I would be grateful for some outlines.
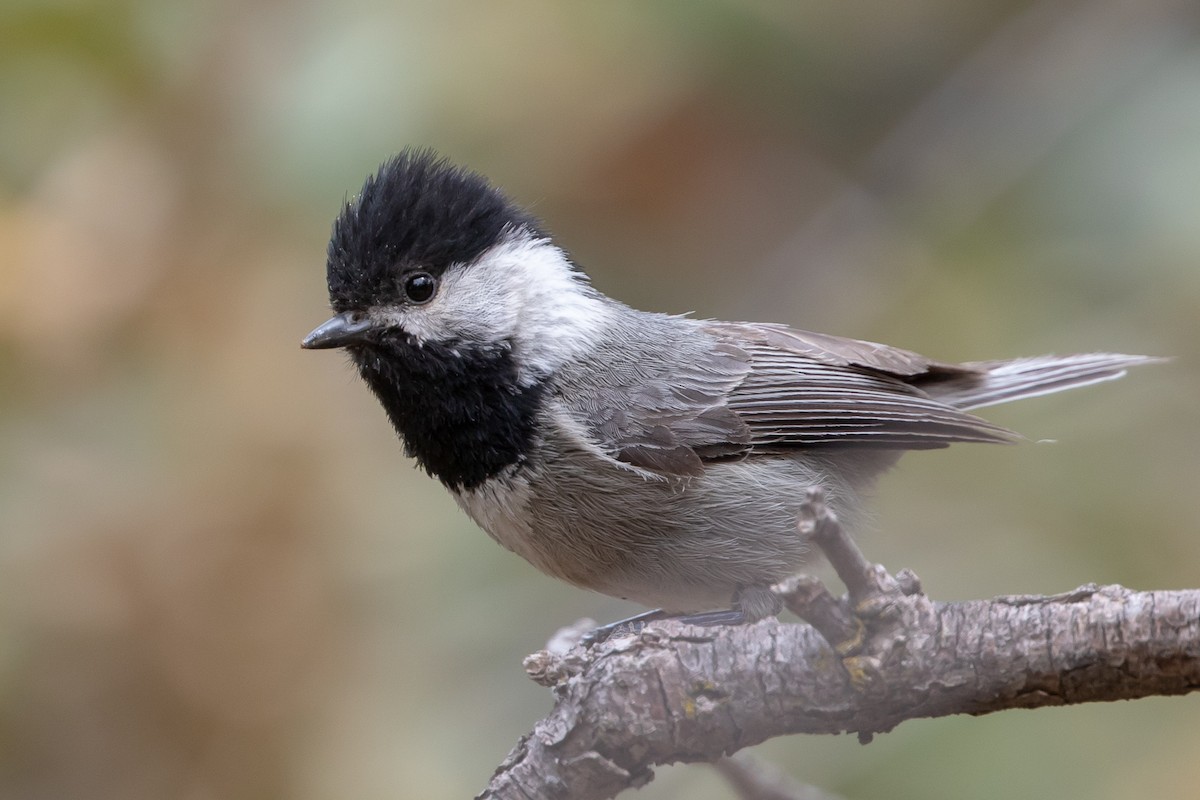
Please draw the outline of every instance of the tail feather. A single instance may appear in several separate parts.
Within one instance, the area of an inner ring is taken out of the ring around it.
[[[1146,356],[1100,353],[1063,356],[1043,356],[1003,361],[972,362],[961,365],[975,374],[956,375],[920,386],[934,398],[953,407],[968,410],[1061,391],[1121,378],[1129,367],[1161,362],[1167,359]]]

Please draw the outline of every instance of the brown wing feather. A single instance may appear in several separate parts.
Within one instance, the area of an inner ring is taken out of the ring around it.
[[[928,449],[962,441],[1007,442],[1020,438],[1013,432],[935,400],[909,381],[931,374],[977,374],[974,368],[936,362],[911,352],[874,343],[800,331],[785,326],[710,322],[706,329],[721,338],[733,338],[750,357],[751,373],[728,395],[727,404],[750,428],[752,446],[760,451],[812,447],[868,447],[886,449]]]
[[[914,352],[878,343],[801,330],[780,323],[710,322],[708,326],[714,334],[722,338],[729,337],[768,345],[785,352],[808,357],[815,361],[832,366],[856,366],[887,373],[896,376],[911,377],[929,373],[977,374],[977,370],[967,366],[936,361]]]

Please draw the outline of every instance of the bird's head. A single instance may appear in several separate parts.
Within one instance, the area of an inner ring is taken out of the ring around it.
[[[605,316],[608,301],[591,288],[586,277],[542,231],[539,223],[476,173],[455,166],[427,150],[407,150],[383,164],[344,207],[335,222],[328,248],[327,279],[334,316],[303,339],[305,349],[345,347],[359,365],[391,354],[408,358],[416,351],[460,353],[509,351],[522,382],[533,381],[553,371],[588,341]]]

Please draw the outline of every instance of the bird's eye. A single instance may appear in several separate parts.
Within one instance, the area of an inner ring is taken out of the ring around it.
[[[430,274],[423,272],[416,272],[407,276],[404,281],[403,287],[406,298],[414,304],[423,304],[428,302],[434,295],[437,285],[436,279]]]

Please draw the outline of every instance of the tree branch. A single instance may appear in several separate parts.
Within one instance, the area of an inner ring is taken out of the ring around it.
[[[864,741],[909,719],[1188,693],[1200,687],[1200,590],[1136,592],[1117,586],[1088,586],[1052,597],[1021,596],[955,603],[934,603],[922,594],[895,592],[881,626],[845,661],[811,626],[768,620],[746,627],[700,628],[673,622],[655,623],[637,636],[618,637],[590,649],[575,648],[563,655],[542,651],[525,660],[532,678],[555,690],[555,709],[521,740],[495,774],[481,798],[606,798],[651,780],[653,765],[677,762],[713,762],[740,749],[784,734],[857,732]]]

